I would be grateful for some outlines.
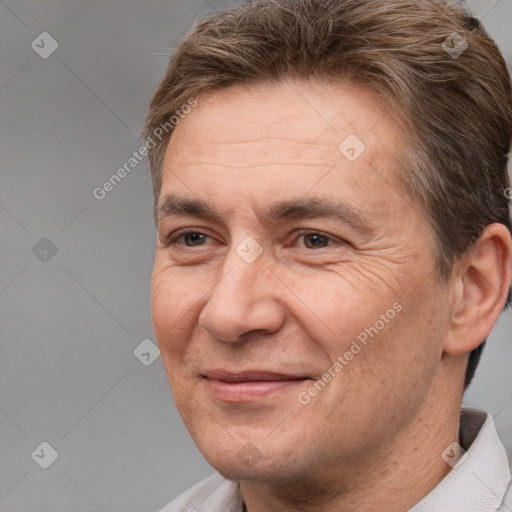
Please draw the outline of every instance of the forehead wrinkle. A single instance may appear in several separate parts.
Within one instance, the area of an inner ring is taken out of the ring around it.
[[[245,160],[257,161],[257,165],[279,165],[276,159],[282,160],[284,155],[286,159],[296,162],[315,160],[321,162],[332,162],[340,156],[335,141],[331,144],[322,144],[311,141],[300,141],[288,139],[266,138],[259,138],[255,140],[216,142],[188,144],[184,147],[177,148],[174,152],[174,158],[184,164],[193,165],[210,164],[219,165],[227,165],[237,167],[251,167],[250,163],[241,163]]]

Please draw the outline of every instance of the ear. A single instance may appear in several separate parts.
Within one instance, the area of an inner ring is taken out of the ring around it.
[[[490,333],[505,305],[511,281],[512,251],[512,239],[509,231],[505,225],[496,223],[488,226],[470,252],[464,256],[454,270],[453,283],[454,298],[450,321],[451,328],[444,345],[444,351],[449,354],[461,354],[470,352],[484,341]]]

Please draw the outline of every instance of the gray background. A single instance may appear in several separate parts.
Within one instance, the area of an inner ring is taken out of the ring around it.
[[[167,53],[188,30],[198,15],[234,4],[226,0],[125,0],[4,0],[0,2],[0,233],[0,318],[1,326],[0,389],[0,512],[85,511],[152,512],[211,471],[190,440],[175,410],[160,357],[146,367],[133,353],[142,340],[152,339],[149,292],[155,233],[151,213],[151,187],[145,162],[140,164],[100,202],[91,195],[139,148],[138,137],[147,103],[167,65]],[[512,455],[512,313],[503,314],[491,337],[476,379],[465,398],[465,403],[493,412],[503,442]],[[488,1],[469,2],[512,63],[512,0]],[[42,469],[30,455],[45,440],[58,451],[58,457],[48,469]],[[54,54],[43,60],[30,45],[43,32],[49,32],[59,45]]]

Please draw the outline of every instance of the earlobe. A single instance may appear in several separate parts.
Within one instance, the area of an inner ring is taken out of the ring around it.
[[[496,223],[488,226],[474,246],[462,259],[458,265],[453,284],[454,288],[454,299],[451,323],[451,331],[445,342],[444,351],[450,354],[457,354],[468,353],[481,344],[489,335],[506,303],[511,277],[512,253],[512,241],[510,233],[505,225]]]

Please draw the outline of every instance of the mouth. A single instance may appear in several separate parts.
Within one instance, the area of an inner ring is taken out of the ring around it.
[[[289,390],[305,382],[309,377],[298,375],[290,375],[268,371],[254,370],[233,373],[223,370],[211,370],[205,372],[203,377],[210,392],[218,399],[224,402],[233,403],[241,403],[261,400],[277,393],[281,393]]]

